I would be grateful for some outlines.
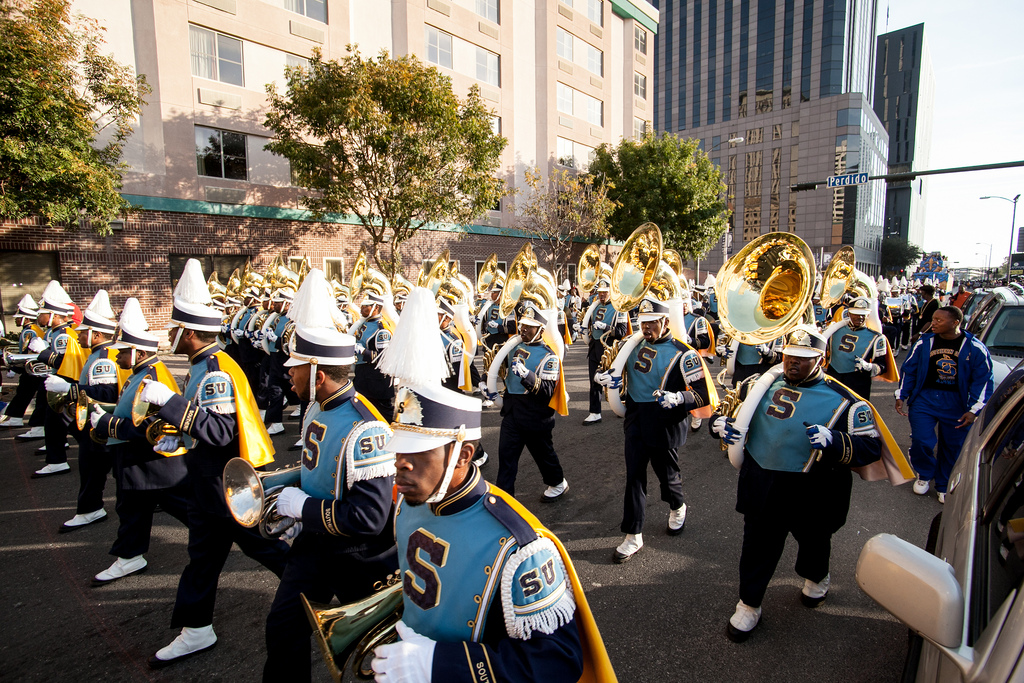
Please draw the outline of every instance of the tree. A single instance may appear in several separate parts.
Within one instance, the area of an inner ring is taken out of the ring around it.
[[[907,266],[919,262],[922,255],[921,249],[914,244],[900,239],[891,238],[882,240],[880,252],[880,268],[883,273],[901,273]]]
[[[564,263],[570,258],[573,243],[576,239],[605,238],[609,233],[607,219],[616,206],[607,196],[609,188],[605,182],[590,175],[580,176],[569,171],[554,169],[546,179],[538,168],[525,170],[525,180],[529,190],[525,197],[515,202],[516,226],[538,238],[546,241],[550,250],[553,266]]]
[[[624,239],[641,224],[651,221],[660,227],[666,248],[674,248],[685,260],[694,260],[704,255],[720,238],[726,229],[730,212],[722,196],[726,189],[721,180],[721,172],[698,146],[698,141],[680,138],[676,135],[647,133],[640,141],[624,139],[616,148],[605,144],[597,148],[588,172],[593,176],[606,179],[609,184],[608,197],[618,205],[610,218],[611,233],[615,238]]]
[[[270,105],[265,124],[277,135],[265,148],[288,159],[296,182],[308,190],[302,201],[317,220],[332,212],[355,215],[371,237],[373,261],[390,277],[401,264],[401,245],[428,222],[468,223],[481,216],[507,193],[505,183],[495,176],[506,140],[492,131],[492,119],[475,85],[463,101],[454,94],[450,79],[412,56],[390,58],[385,51],[376,58],[364,59],[351,47],[343,60],[324,60],[316,51],[306,68],[288,69],[285,92],[279,93],[273,83],[267,86]]]
[[[126,165],[120,161],[124,145],[151,89],[143,77],[102,52],[104,30],[94,21],[70,16],[70,0],[0,0],[0,216],[15,219],[37,214],[49,222],[77,227],[80,218],[87,218],[101,235],[109,232],[109,221],[132,208],[119,193]]]

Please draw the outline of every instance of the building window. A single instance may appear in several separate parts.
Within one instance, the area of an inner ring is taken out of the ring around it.
[[[599,26],[603,26],[603,4],[602,0],[587,0],[587,13],[588,19]]]
[[[582,144],[559,136],[556,140],[556,163],[585,172],[593,158],[594,152],[594,148]]]
[[[309,68],[309,61],[307,58],[287,53],[286,54],[286,67],[291,68],[299,68],[305,70]]]
[[[603,127],[603,101],[593,98],[589,96],[583,95],[586,99],[586,120],[593,125]]]
[[[634,117],[633,122],[633,135],[634,139],[639,139],[643,138],[647,131],[647,122],[641,118]]]
[[[475,10],[477,14],[495,23],[499,23],[499,0],[476,0],[475,6]]]
[[[645,55],[647,54],[647,31],[638,25],[634,25],[634,46],[635,50]]]
[[[573,35],[561,27],[557,27],[557,52],[558,56],[569,61],[573,61]]]
[[[493,134],[497,135],[501,135],[501,116],[491,115],[491,129]]]
[[[592,97],[560,82],[557,85],[557,108],[560,113],[577,116],[584,118],[591,124],[603,127],[603,101]]]
[[[195,26],[189,25],[189,32],[192,75],[198,77],[240,86],[243,86],[242,49],[242,41],[238,39]]]
[[[499,55],[479,47],[476,47],[476,78],[488,84],[498,87],[500,87],[500,59]]]
[[[642,99],[646,99],[647,91],[647,80],[646,76],[635,72],[634,75],[634,95]]]
[[[291,11],[321,22],[326,23],[327,19],[326,12],[326,0],[285,0],[284,8]]]
[[[324,275],[329,282],[334,279],[336,279],[340,282],[344,282],[344,268],[343,259],[339,257],[324,257]]]
[[[426,28],[427,62],[450,69],[453,68],[453,62],[452,35],[428,25]]]
[[[195,131],[197,171],[200,176],[212,177],[243,181],[247,180],[246,135],[219,130],[196,125]]]
[[[586,43],[587,53],[587,69],[594,74],[600,77],[603,77],[603,51]]]
[[[557,108],[559,112],[573,115],[573,89],[565,84],[559,82],[557,85]]]

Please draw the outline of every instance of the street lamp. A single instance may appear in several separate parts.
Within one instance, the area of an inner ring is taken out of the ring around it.
[[[1022,194],[1018,194],[1012,199],[1000,196],[984,196],[979,198],[983,200],[988,199],[1001,199],[1013,203],[1013,210],[1011,222],[1011,235],[1006,275],[1007,286],[1010,282],[1010,274],[1014,244],[1015,217],[1016,205]]]

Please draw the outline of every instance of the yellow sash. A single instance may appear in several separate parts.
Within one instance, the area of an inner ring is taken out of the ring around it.
[[[886,350],[887,368],[885,372],[877,376],[875,379],[890,382],[899,382],[900,378],[895,359],[893,355],[891,347],[886,338]]]
[[[559,551],[572,586],[576,607],[575,622],[578,629],[582,648],[584,669],[578,683],[617,683],[617,679],[592,612],[568,552],[556,536],[543,526],[539,520],[517,500],[494,485],[488,484],[490,494],[498,495],[540,535],[551,540]]]
[[[553,395],[549,403],[549,407],[553,408],[559,415],[568,416],[568,395],[565,386],[563,363],[559,362],[559,375]]]
[[[256,468],[273,462],[275,450],[259,412],[254,396],[244,373],[234,360],[222,350],[214,354],[218,360],[220,370],[225,372],[231,377],[234,387],[239,439],[239,456],[247,461]]]
[[[78,336],[77,331],[69,327],[67,331],[69,338],[60,366],[57,370],[57,374],[62,377],[76,382],[80,379],[82,371],[89,354],[82,348],[78,340]]]
[[[113,348],[107,348],[107,358],[113,362],[116,369],[117,375],[118,395],[131,374],[131,370],[125,370],[118,365],[116,359],[118,354],[118,350]]]
[[[712,326],[708,323],[708,332],[710,344],[708,348],[700,350],[698,353],[703,357],[710,358],[715,358],[716,341]]]
[[[566,346],[572,345],[572,337],[569,326],[569,317],[567,314],[565,329],[563,335],[563,339]]]
[[[153,365],[157,375],[157,381],[158,381],[174,391],[176,393],[181,393],[180,389],[175,379],[165,364],[161,361],[157,360]]]

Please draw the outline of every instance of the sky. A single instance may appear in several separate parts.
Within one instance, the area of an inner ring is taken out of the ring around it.
[[[1024,44],[1019,35],[1024,22],[1024,3],[1019,0],[978,0],[968,3],[945,0],[879,0],[878,34],[924,22],[936,82],[931,153],[928,167],[935,169],[1024,160]],[[927,192],[923,251],[941,251],[959,267],[986,266],[990,252],[993,266],[1002,264],[1011,246],[1010,228],[1013,210],[1012,202],[995,199],[980,200],[980,196],[993,195],[1011,198],[1024,193],[1024,168],[930,176]],[[1017,228],[1024,226],[1024,196],[1020,198],[1016,219]]]

